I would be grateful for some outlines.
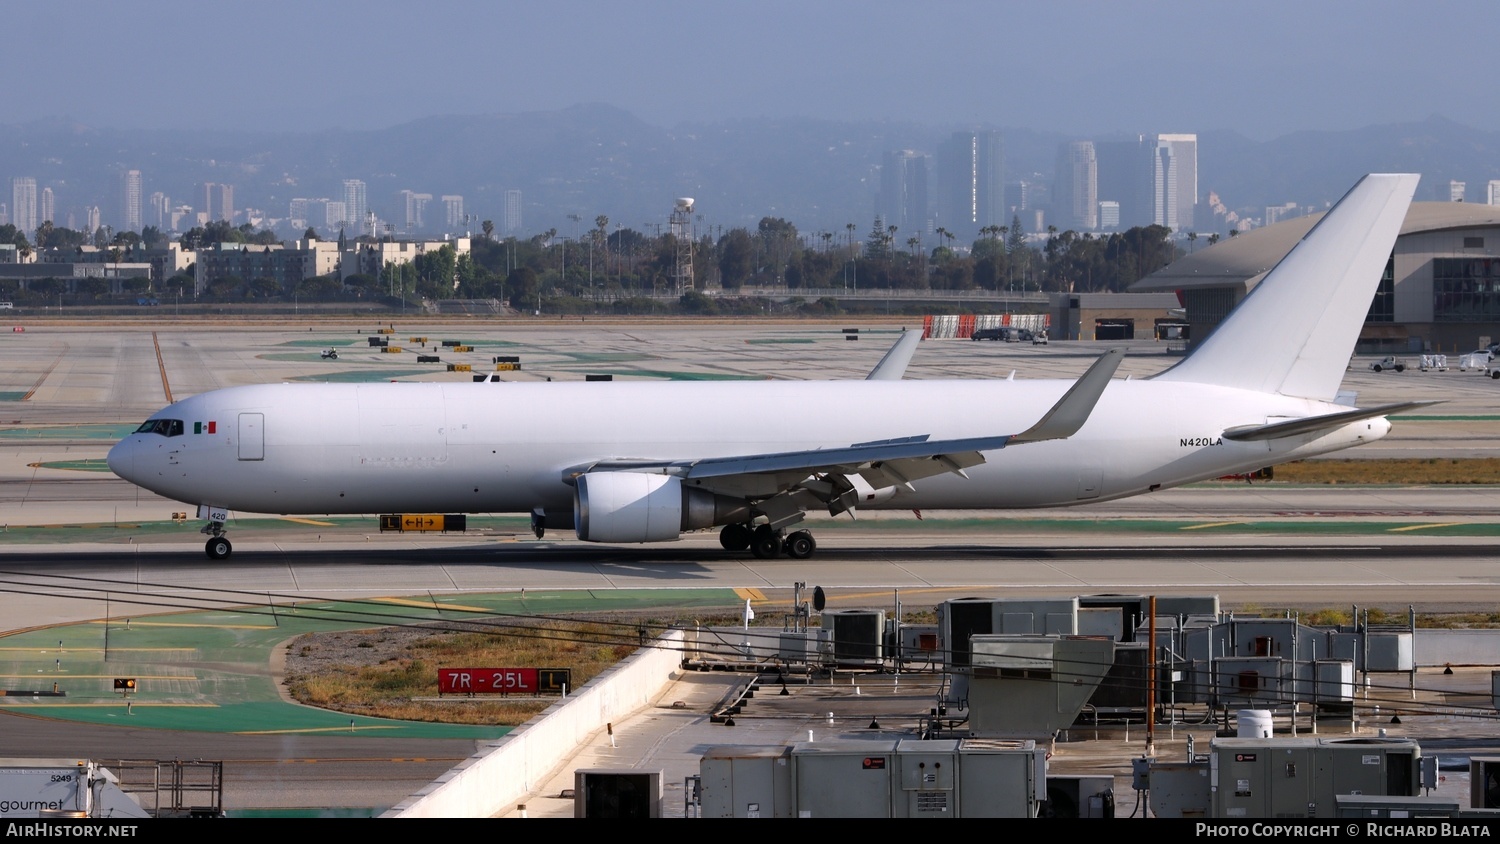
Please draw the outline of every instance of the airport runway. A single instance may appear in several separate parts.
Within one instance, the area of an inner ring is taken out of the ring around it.
[[[442,372],[372,349],[365,342],[375,324],[315,323],[288,327],[36,325],[1,340],[8,367],[0,374],[0,594],[7,630],[237,600],[260,602],[540,590],[751,589],[768,609],[788,605],[794,582],[824,586],[834,607],[891,605],[897,594],[908,608],[968,595],[1219,594],[1226,605],[1493,608],[1500,595],[1500,568],[1494,550],[1500,518],[1500,489],[1378,486],[1351,490],[1215,483],[1080,509],[1016,514],[869,514],[853,525],[814,525],[821,548],[811,561],[765,560],[722,552],[712,534],[665,546],[614,549],[553,537],[537,542],[519,526],[491,528],[485,536],[382,537],[366,524],[247,523],[233,527],[236,554],[228,564],[206,561],[195,524],[162,527],[183,508],[95,470],[113,440],[168,401],[217,387],[280,380],[468,380],[470,374]],[[895,339],[897,326],[867,326],[861,341],[845,341],[841,324],[634,326],[587,322],[516,325],[402,324],[392,343],[453,338],[477,345],[467,359],[478,372],[499,354],[521,355],[524,369],[505,378],[582,380],[586,376],[712,378],[861,378]],[[67,724],[9,715],[0,718],[0,742],[18,755],[157,758],[188,757],[232,760],[237,806],[389,806],[472,750],[472,741],[300,736],[230,736]],[[1416,398],[1445,402],[1397,421],[1391,437],[1340,457],[1500,457],[1499,382],[1460,372],[1374,373],[1355,358],[1345,382],[1367,404]],[[1080,374],[1109,343],[1058,343],[1045,347],[949,340],[923,343],[908,377],[1054,377]],[[1120,374],[1141,378],[1174,362],[1158,344],[1134,341]],[[338,346],[339,362],[321,361],[318,350]]]

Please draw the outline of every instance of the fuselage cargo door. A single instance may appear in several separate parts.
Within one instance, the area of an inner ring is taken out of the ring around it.
[[[240,413],[238,418],[239,460],[244,461],[259,461],[264,459],[264,414],[258,413]]]

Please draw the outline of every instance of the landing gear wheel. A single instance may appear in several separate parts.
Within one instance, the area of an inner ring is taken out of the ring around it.
[[[729,551],[738,552],[750,549],[754,535],[749,527],[744,524],[731,524],[726,526],[721,530],[720,541],[723,548]]]
[[[207,542],[205,548],[208,558],[215,560],[221,560],[229,557],[232,552],[232,546],[229,540],[225,537],[220,536],[210,538]]]
[[[784,551],[791,557],[795,559],[807,559],[811,557],[816,549],[816,542],[812,534],[805,530],[800,530],[789,535],[784,542]]]
[[[774,531],[765,525],[755,531],[750,547],[755,557],[762,559],[772,559],[778,557],[782,549],[783,539]]]

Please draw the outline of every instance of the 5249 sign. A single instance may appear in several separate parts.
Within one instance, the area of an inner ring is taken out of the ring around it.
[[[439,694],[515,694],[564,693],[571,685],[571,669],[525,668],[439,668]]]

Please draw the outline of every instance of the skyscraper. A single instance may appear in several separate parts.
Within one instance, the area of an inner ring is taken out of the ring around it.
[[[33,236],[39,222],[37,218],[37,192],[36,179],[29,177],[13,178],[11,213],[13,225],[29,238]]]
[[[881,175],[881,185],[877,211],[888,225],[896,225],[899,231],[913,236],[927,230],[929,217],[928,202],[928,156],[911,150],[885,152]]]
[[[235,217],[234,200],[234,189],[232,185],[208,182],[201,184],[201,207],[206,216],[208,222],[224,221],[232,223]]]
[[[1466,194],[1466,181],[1450,180],[1448,187],[1449,196],[1447,201],[1454,202],[1464,202]]]
[[[506,234],[514,234],[520,231],[523,225],[522,214],[522,191],[517,189],[511,189],[504,192],[504,211],[502,219],[502,232]]]
[[[1093,143],[1089,141],[1078,141],[1059,145],[1053,194],[1053,212],[1058,218],[1057,228],[1090,231],[1098,228],[1097,162]]]
[[[170,198],[162,192],[153,192],[149,197],[147,203],[148,210],[147,217],[149,224],[164,232],[172,230],[171,207]]]
[[[1151,224],[1153,212],[1152,191],[1153,157],[1144,136],[1137,136],[1134,140],[1096,143],[1095,148],[1097,167],[1097,195],[1099,200],[1118,203],[1118,220],[1115,227],[1127,229]]]
[[[121,176],[121,198],[122,202],[121,215],[123,229],[127,231],[138,232],[142,229],[142,179],[140,170],[127,170]]]
[[[464,206],[463,195],[444,195],[440,198],[444,206],[446,226],[449,231],[455,231],[464,225]]]
[[[50,186],[42,189],[39,200],[39,204],[38,217],[39,223],[50,221],[56,223],[55,210],[55,196]]]
[[[1500,180],[1489,180],[1487,187],[1487,204],[1492,205],[1500,205]]]
[[[1190,230],[1194,223],[1194,212],[1197,200],[1196,134],[1162,134],[1155,136],[1153,166],[1153,224],[1165,226],[1175,233]]]
[[[938,155],[940,205],[937,216],[938,223],[966,240],[975,238],[981,228],[996,225],[1008,225],[1004,196],[1004,161],[1002,136],[996,131],[957,132],[940,149]]]
[[[345,223],[353,228],[355,235],[364,234],[367,214],[366,185],[362,180],[350,179],[343,181],[344,192]]]
[[[409,190],[403,190],[397,193],[398,207],[404,209],[402,230],[408,232],[419,231],[425,228],[425,208],[432,198],[432,194],[420,193]]]

